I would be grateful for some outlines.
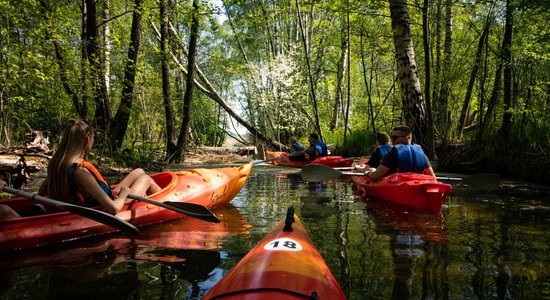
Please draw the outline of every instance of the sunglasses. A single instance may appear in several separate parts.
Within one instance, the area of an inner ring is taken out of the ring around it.
[[[391,140],[395,140],[401,137],[407,137],[403,135],[399,136],[392,135],[391,138]]]

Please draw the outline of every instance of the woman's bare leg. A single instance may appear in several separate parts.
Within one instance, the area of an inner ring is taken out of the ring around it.
[[[158,192],[162,190],[161,189],[155,181],[149,176],[145,174],[144,174],[140,176],[132,183],[132,185],[128,187],[130,187],[133,193],[137,195],[142,196],[153,194]]]
[[[0,219],[6,219],[15,218],[19,218],[20,216],[19,214],[10,207],[6,205],[0,205]]]

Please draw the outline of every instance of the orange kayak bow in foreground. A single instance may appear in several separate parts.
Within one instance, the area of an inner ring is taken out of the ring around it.
[[[343,292],[325,262],[307,234],[293,209],[289,207],[286,219],[282,221],[244,257],[205,295],[203,299],[338,299],[345,299]]]
[[[166,201],[193,203],[212,209],[228,204],[239,192],[246,182],[252,169],[252,164],[247,164],[236,168],[198,169],[176,172],[162,172],[151,176],[163,189],[159,192],[147,197],[160,202]],[[46,206],[47,214],[0,220],[0,252],[16,249],[27,248],[114,232],[116,229],[81,216],[56,209],[55,207]],[[182,217],[180,213],[140,201],[134,201],[126,204],[116,217],[126,221],[137,227]],[[0,202],[9,206],[22,215],[26,215],[36,201],[29,199],[17,197]]]

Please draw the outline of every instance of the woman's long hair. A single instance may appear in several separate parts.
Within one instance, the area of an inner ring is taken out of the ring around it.
[[[88,138],[93,137],[94,133],[92,125],[87,120],[70,120],[71,124],[65,129],[63,136],[59,145],[48,165],[46,185],[46,193],[54,199],[71,202],[71,196],[69,186],[68,176],[69,168],[73,161],[79,158],[86,158],[87,154],[86,149]]]

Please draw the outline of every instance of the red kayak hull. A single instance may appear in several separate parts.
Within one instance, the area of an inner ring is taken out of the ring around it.
[[[235,197],[244,185],[252,169],[252,164],[247,164],[236,168],[199,169],[177,172],[164,172],[152,175],[153,179],[164,189],[160,192],[148,197],[158,201],[185,202],[199,204],[211,209],[225,205]],[[46,207],[49,213],[41,215],[2,220],[0,222],[0,252],[49,244],[109,233],[117,231],[116,229],[81,216],[67,212],[59,211],[52,207]],[[122,211],[115,215],[137,227],[185,216],[179,213],[143,202],[134,201],[126,204]],[[30,208],[36,201],[24,198],[13,198],[1,202],[21,213]]]
[[[285,220],[282,221],[244,257],[205,295],[203,299],[318,299],[337,299],[345,299],[343,292],[325,262],[307,234],[298,218],[295,214],[292,226],[292,231],[283,231]]]
[[[310,161],[293,161],[286,158],[286,152],[278,152],[266,151],[266,155],[268,159],[274,159],[272,158],[282,157],[281,159],[273,160],[272,161],[273,164],[279,166],[285,166],[301,168],[305,165],[310,164],[319,164],[335,168],[338,167],[351,167],[353,163],[354,159],[352,158],[345,158],[341,156],[330,156],[320,157]]]
[[[434,177],[422,174],[410,173],[395,173],[384,177],[374,183],[367,176],[354,176],[352,179],[356,188],[356,192],[362,196],[366,196],[373,197],[426,211],[433,213],[440,213],[444,197],[452,190],[452,185],[439,182]]]

